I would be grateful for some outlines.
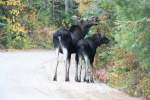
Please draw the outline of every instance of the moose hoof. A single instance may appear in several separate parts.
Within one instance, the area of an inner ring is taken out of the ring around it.
[[[57,81],[57,78],[55,77],[54,76],[53,81]]]
[[[64,80],[67,82],[69,82],[70,81],[68,77],[67,79]]]
[[[76,77],[75,76],[75,81],[78,82],[78,78]]]
[[[86,82],[87,81],[84,77],[84,82]]]
[[[90,80],[91,83],[94,83],[94,80]]]
[[[84,83],[85,82],[89,83],[89,79],[84,79]]]
[[[91,81],[88,80],[85,82],[89,83]]]
[[[76,81],[79,82],[81,82],[81,80]]]

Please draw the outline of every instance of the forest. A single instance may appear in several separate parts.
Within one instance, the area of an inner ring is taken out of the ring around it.
[[[1,0],[0,3],[0,49],[38,49],[40,48],[45,49],[49,49],[53,48],[52,35],[59,27],[63,26],[67,27],[71,26],[74,22],[73,16],[78,16],[86,18],[93,16],[97,16],[100,20],[97,26],[93,26],[88,35],[89,36],[96,32],[103,32],[106,36],[114,38],[111,44],[111,46],[103,45],[97,50],[95,65],[95,75],[100,82],[103,82],[113,87],[126,92],[127,93],[132,96],[143,96],[150,100],[150,0]]]

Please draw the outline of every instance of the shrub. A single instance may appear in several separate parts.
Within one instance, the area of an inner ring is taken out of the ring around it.
[[[31,36],[32,40],[31,40],[34,46],[34,48],[52,48],[53,44],[52,43],[52,36],[53,32],[57,29],[54,27],[50,27],[52,28],[46,27],[38,27],[38,28],[34,30]]]
[[[146,76],[144,77],[140,80],[139,85],[138,85],[141,90],[142,94],[149,100],[150,98],[150,76]]]
[[[97,78],[99,80],[105,83],[109,80],[109,78],[107,74],[106,69],[97,69],[95,73],[95,75]]]

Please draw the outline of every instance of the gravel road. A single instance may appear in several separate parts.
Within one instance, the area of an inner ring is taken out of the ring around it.
[[[6,52],[0,51],[0,100],[143,100],[140,98],[135,98],[131,97],[124,93],[110,87],[102,83],[90,83],[90,84],[82,82],[78,83],[74,81],[74,74],[75,72],[74,61],[72,58],[70,73],[70,82],[65,82],[64,80],[64,76],[65,76],[62,58],[60,58],[60,64],[58,68],[58,81],[56,82],[52,81],[52,77],[53,77],[56,60],[55,53],[53,50],[31,50],[29,51],[12,51]]]

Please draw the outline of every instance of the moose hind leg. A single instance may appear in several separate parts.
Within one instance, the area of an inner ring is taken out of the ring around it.
[[[68,58],[67,60],[68,56],[68,52],[67,48],[64,48],[62,49],[63,53],[64,60],[65,72],[65,81],[69,81],[67,77],[68,77],[67,73],[68,75],[68,67],[67,69],[68,65]]]
[[[81,82],[81,77],[82,65],[82,57],[80,55],[79,59],[79,63],[78,74],[78,82]]]
[[[89,64],[90,64],[88,56],[85,55],[84,57],[85,63],[85,69],[84,82],[89,82]]]
[[[76,53],[75,60],[76,65],[75,68],[76,66],[75,76],[75,80],[77,83],[78,79],[78,67],[79,61],[79,57]]]
[[[53,81],[57,81],[57,70],[59,62],[59,48],[57,48],[56,51],[57,60],[56,63],[55,73],[53,79]]]
[[[67,61],[67,72],[66,81],[70,81],[69,78],[70,65],[71,55],[72,54],[68,54]]]

